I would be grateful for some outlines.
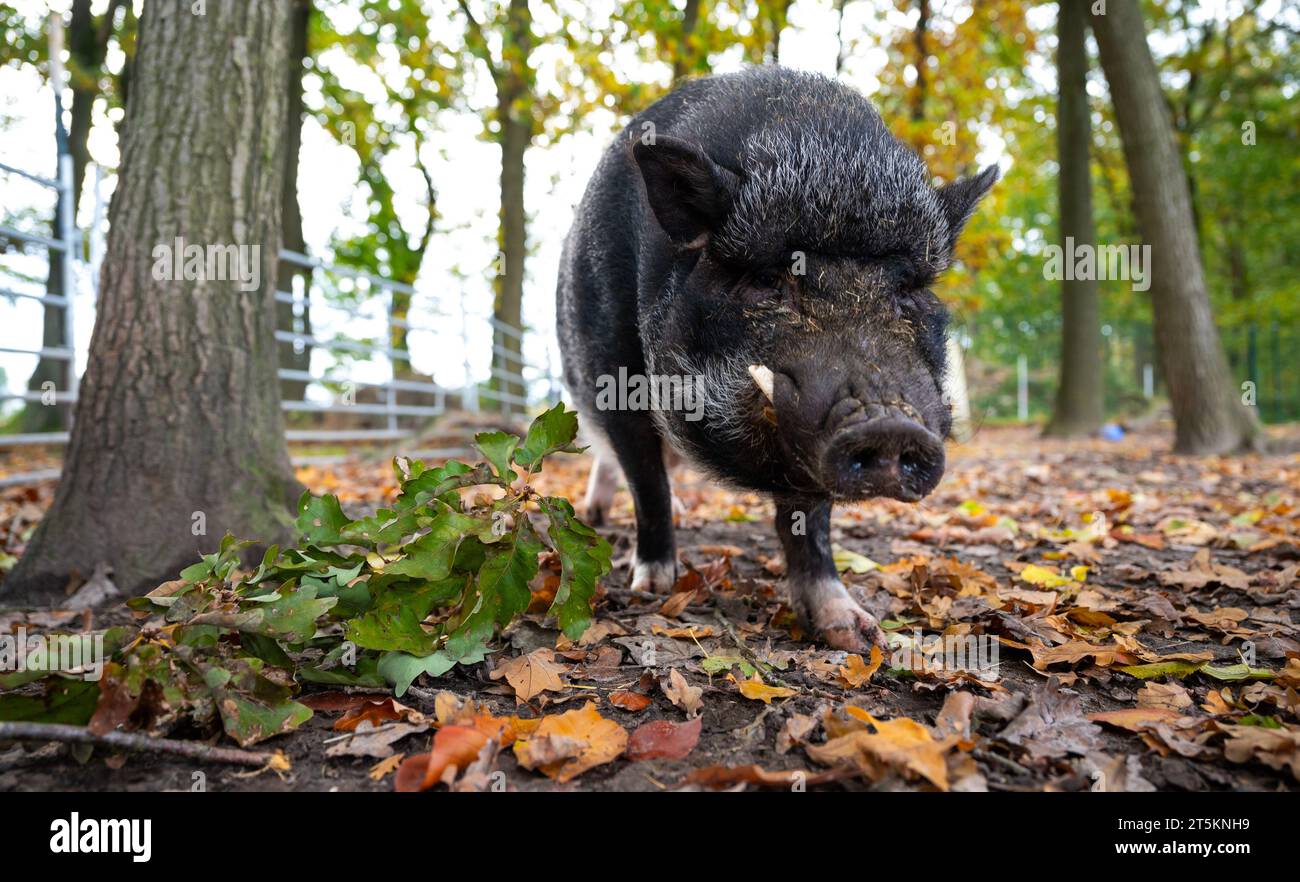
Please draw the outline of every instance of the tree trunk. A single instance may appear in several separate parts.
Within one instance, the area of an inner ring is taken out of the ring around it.
[[[209,0],[203,15],[192,14],[189,4],[152,3],[142,18],[119,185],[110,210],[111,226],[102,276],[98,315],[62,480],[49,510],[5,586],[10,597],[47,596],[63,588],[72,570],[88,575],[100,561],[112,565],[119,586],[132,593],[154,586],[218,545],[224,533],[274,542],[287,533],[281,519],[298,492],[285,447],[275,374],[273,282],[278,246],[290,8],[280,0]],[[164,249],[174,249],[177,238],[212,255],[216,248],[242,249],[242,265],[226,257],[225,268],[193,265],[177,274]]]
[[[1260,424],[1235,391],[1212,313],[1197,238],[1187,181],[1136,0],[1110,0],[1104,14],[1090,14],[1119,126],[1142,240],[1150,248],[1149,278],[1157,345],[1176,423],[1175,451],[1185,453],[1214,454],[1262,446]]]
[[[527,63],[531,44],[530,17],[527,0],[511,0],[507,23],[507,44],[497,82],[497,117],[500,127],[501,163],[500,186],[500,240],[501,264],[499,268],[494,316],[497,322],[518,330],[522,329],[522,302],[526,254],[526,213],[524,200],[525,156],[532,134]],[[494,329],[494,366],[497,370],[493,387],[506,395],[524,398],[524,384],[507,376],[521,373],[521,338],[499,326]],[[501,409],[508,412],[521,407],[517,402],[501,401]]]
[[[1058,118],[1057,139],[1059,164],[1058,189],[1061,245],[1064,250],[1072,239],[1074,247],[1096,248],[1092,210],[1090,164],[1090,110],[1086,87],[1088,61],[1086,52],[1087,0],[1060,0],[1058,20]],[[1060,379],[1053,416],[1044,434],[1061,437],[1091,434],[1099,429],[1104,418],[1103,375],[1100,341],[1098,286],[1095,279],[1061,281],[1062,325]]]
[[[281,187],[282,247],[293,252],[306,253],[297,185],[303,114],[302,80],[305,60],[308,56],[308,35],[312,12],[312,0],[293,0],[284,138],[284,174]],[[300,316],[295,316],[293,303],[276,301],[277,329],[312,335],[309,293],[312,271],[286,261],[277,264],[277,291],[294,293],[294,281],[300,276],[303,280],[304,297]],[[304,343],[299,351],[293,342],[285,341],[278,344],[280,369],[306,372],[310,370],[312,347]],[[281,396],[287,400],[301,400],[309,383],[299,380],[280,380]]]
[[[672,80],[674,84],[695,69],[696,54],[691,41],[699,19],[700,9],[700,0],[686,0],[681,27],[681,38],[673,58]]]
[[[928,57],[928,45],[927,41],[930,17],[930,7],[929,0],[917,0],[918,18],[914,31],[913,38],[916,55],[916,83],[912,101],[911,116],[913,122],[919,122],[924,119],[927,90],[926,74]]]

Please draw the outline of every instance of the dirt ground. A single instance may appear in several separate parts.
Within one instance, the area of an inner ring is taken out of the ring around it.
[[[762,786],[819,789],[1091,790],[1300,790],[1300,640],[1293,620],[1300,605],[1300,454],[1198,459],[1170,456],[1167,432],[1132,435],[1120,442],[1046,442],[1028,429],[982,429],[970,443],[951,447],[948,477],[920,506],[884,501],[837,509],[833,537],[847,584],[895,637],[895,651],[874,660],[828,651],[800,632],[783,600],[771,504],[680,470],[675,477],[683,574],[670,598],[636,595],[626,587],[632,516],[627,493],[619,491],[607,536],[615,547],[615,570],[604,580],[593,629],[573,645],[537,613],[515,624],[486,662],[420,681],[395,706],[381,694],[331,694],[301,729],[258,746],[285,753],[293,768],[282,773],[153,756],[74,751],[63,745],[0,745],[0,789],[171,790],[393,790],[399,759],[427,755],[434,730],[471,719],[517,720],[519,732],[533,732],[527,720],[579,712],[590,701],[602,722],[581,755],[593,761],[574,774],[523,767],[515,748],[481,750],[472,766],[447,774],[454,789],[629,790]],[[386,463],[360,462],[299,473],[311,489],[338,493],[352,511],[370,509],[393,488]],[[49,487],[7,491],[0,537],[11,555],[49,498]],[[542,475],[542,489],[580,498],[589,461],[574,456]],[[360,710],[397,740],[380,745],[346,721]],[[973,651],[964,661],[925,650],[936,634]],[[127,615],[111,607],[79,616],[98,627]],[[5,628],[40,624],[34,613],[0,613]],[[599,762],[596,755],[629,734],[632,745]],[[1295,432],[1279,438],[1294,451]]]

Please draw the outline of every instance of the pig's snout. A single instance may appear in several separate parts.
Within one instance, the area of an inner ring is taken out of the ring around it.
[[[835,430],[826,447],[821,462],[823,484],[837,497],[857,499],[880,496],[911,502],[917,501],[935,489],[944,472],[945,456],[942,441],[920,424],[902,415],[888,415],[865,421],[858,421]]]

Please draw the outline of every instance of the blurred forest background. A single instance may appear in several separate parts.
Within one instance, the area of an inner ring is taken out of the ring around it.
[[[940,281],[964,347],[974,420],[1048,419],[1056,402],[1062,338],[1061,283],[1044,278],[1045,247],[1058,240],[1057,4],[980,0],[292,0],[295,10],[290,106],[284,129],[289,165],[283,202],[284,246],[414,286],[443,307],[466,307],[534,332],[526,359],[558,370],[551,333],[555,260],[571,209],[612,132],[682,78],[754,64],[779,63],[835,75],[872,97],[897,135],[915,147],[944,181],[998,161],[1005,175],[976,216],[959,248],[960,263]],[[1184,165],[1214,314],[1234,379],[1256,383],[1258,414],[1266,423],[1300,418],[1297,176],[1297,5],[1291,0],[1154,0],[1141,5]],[[0,112],[6,158],[37,156],[45,173],[55,170],[50,103],[37,95],[48,77],[46,21],[51,9],[64,13],[70,89],[63,98],[82,221],[92,210],[86,170],[91,161],[107,168],[110,191],[141,4],[116,0],[0,4],[6,98]],[[1151,413],[1164,390],[1152,329],[1150,295],[1123,281],[1102,281],[1097,320],[1107,418],[1121,420]],[[1119,132],[1091,33],[1087,37],[1091,204],[1099,244],[1139,241]],[[468,358],[413,343],[409,371],[455,388],[470,372]],[[45,379],[67,388],[64,364],[9,360],[8,391],[38,390]],[[5,224],[48,224],[53,209],[48,196],[24,202],[10,186],[4,206]],[[57,424],[55,409],[12,400],[6,409],[9,431],[41,431]],[[347,279],[325,293],[346,306],[380,294]],[[281,367],[307,372],[312,350],[282,342]],[[310,333],[312,317],[283,304],[285,323]],[[347,375],[355,355],[334,350],[330,376]],[[413,295],[396,292],[390,307],[400,321],[412,310]],[[46,345],[58,345],[60,316],[45,311]],[[552,388],[525,390],[512,380],[507,392],[543,398]],[[510,359],[482,340],[475,358]],[[518,354],[519,341],[498,333],[494,346]],[[405,348],[407,330],[393,327],[391,347]],[[281,291],[301,269],[282,264]],[[284,397],[304,397],[303,383]]]

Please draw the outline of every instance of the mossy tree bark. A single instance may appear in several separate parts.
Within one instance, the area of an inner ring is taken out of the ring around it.
[[[1064,249],[1068,243],[1093,249],[1096,243],[1091,196],[1090,151],[1091,132],[1089,103],[1086,86],[1088,64],[1086,46],[1088,0],[1060,0],[1058,7],[1058,129],[1060,246]],[[1098,431],[1104,418],[1103,366],[1101,349],[1098,284],[1093,278],[1061,280],[1062,342],[1059,383],[1053,414],[1044,434],[1061,437],[1087,435]],[[1073,260],[1067,250],[1065,260]]]
[[[1137,0],[1109,0],[1104,14],[1090,13],[1123,144],[1139,230],[1144,243],[1151,247],[1149,273],[1156,341],[1176,425],[1175,451],[1183,453],[1214,454],[1262,447],[1263,433],[1253,410],[1243,404],[1240,391],[1235,389],[1211,308],[1187,178],[1175,138],[1169,108],[1162,93]]]
[[[199,15],[189,3],[152,3],[141,18],[119,185],[110,210],[111,227],[102,275],[98,314],[62,479],[54,501],[4,588],[8,599],[38,599],[62,588],[72,570],[88,575],[101,561],[112,565],[118,585],[132,593],[152,587],[218,545],[224,533],[275,542],[286,532],[284,516],[298,493],[285,446],[276,372],[274,284],[278,251],[291,10],[283,0],[208,0]],[[242,250],[252,287],[215,266],[178,277],[160,256],[159,246],[175,249],[178,238],[209,253],[232,247]]]

